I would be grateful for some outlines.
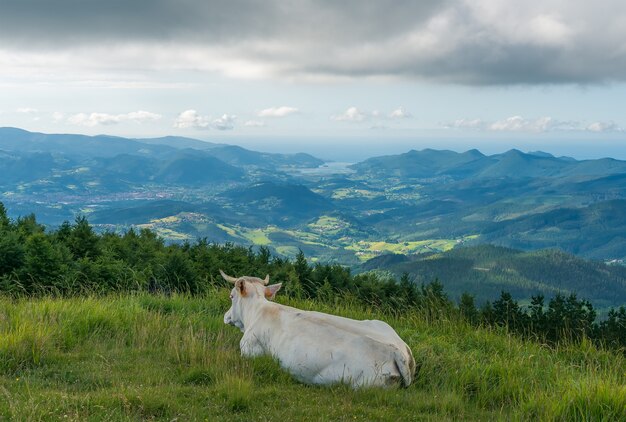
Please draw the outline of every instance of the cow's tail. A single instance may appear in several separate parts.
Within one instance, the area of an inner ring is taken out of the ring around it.
[[[394,347],[394,362],[402,378],[403,383],[404,387],[408,387],[413,381],[415,372],[416,365],[411,350],[408,346],[404,345],[404,351],[400,348]]]

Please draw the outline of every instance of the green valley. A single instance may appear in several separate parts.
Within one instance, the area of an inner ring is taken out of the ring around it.
[[[192,243],[197,240],[267,248],[276,255],[292,259],[302,250],[312,262],[345,264],[357,272],[365,268],[411,273],[418,283],[439,277],[457,298],[465,289],[483,300],[494,299],[504,287],[519,298],[534,293],[583,292],[565,280],[557,286],[521,275],[513,267],[497,271],[482,262],[469,272],[462,270],[465,262],[453,257],[457,248],[490,244],[528,251],[555,249],[584,258],[619,264],[626,260],[626,162],[615,160],[579,160],[542,153],[512,150],[502,154],[485,155],[475,149],[461,153],[428,149],[391,156],[375,157],[355,164],[327,163],[306,154],[270,154],[185,138],[134,139],[36,134],[4,127],[0,131],[0,151],[5,151],[1,165],[8,177],[0,180],[0,198],[13,218],[33,213],[50,229],[84,214],[98,233],[151,229],[168,243]],[[381,262],[395,262],[396,266],[375,268]],[[452,268],[434,263],[451,261]],[[609,297],[597,297],[603,307]],[[407,259],[402,265],[393,256]],[[37,164],[37,173],[27,170]]]

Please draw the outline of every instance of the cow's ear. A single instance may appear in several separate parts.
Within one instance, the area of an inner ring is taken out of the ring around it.
[[[270,286],[265,287],[265,297],[268,299],[273,299],[278,291],[279,291],[282,285],[282,283],[277,283],[279,284],[268,285]]]
[[[241,296],[246,296],[246,290],[245,281],[240,279],[236,281],[235,286],[239,292]]]

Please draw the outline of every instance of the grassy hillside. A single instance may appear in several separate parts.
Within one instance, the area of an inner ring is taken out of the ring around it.
[[[342,386],[323,388],[300,385],[269,359],[242,359],[238,353],[239,331],[222,323],[222,316],[229,303],[226,288],[199,298],[150,296],[146,295],[98,298],[0,300],[0,419],[23,420],[298,420],[512,420],[617,420],[626,418],[626,362],[623,356],[595,349],[589,343],[554,350],[509,336],[503,332],[472,328],[463,323],[444,318],[433,320],[417,313],[391,317],[344,303],[331,306],[307,301],[289,303],[304,308],[313,308],[358,318],[385,318],[411,346],[419,368],[415,382],[409,389],[352,391]]]
[[[626,200],[621,199],[599,202],[583,208],[560,208],[543,213],[539,213],[505,221],[491,223],[484,228],[480,237],[481,241],[522,249],[557,247],[568,252],[594,259],[621,259],[625,258],[623,247],[626,228]]]
[[[510,292],[517,299],[529,298],[533,295],[540,294],[550,297],[557,293],[568,294],[574,293],[589,300],[597,307],[618,306],[626,303],[626,267],[581,259],[569,254],[554,250],[528,252],[512,249],[487,245],[456,248],[449,251],[436,254],[407,256],[381,256],[364,263],[361,270],[388,270],[398,275],[408,272],[417,283],[426,283],[438,278],[452,297],[459,298],[463,292],[471,292],[479,302],[496,299],[503,290]]]

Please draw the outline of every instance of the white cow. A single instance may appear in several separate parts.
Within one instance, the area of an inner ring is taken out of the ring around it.
[[[411,385],[415,370],[415,362],[410,349],[386,322],[375,320],[360,321],[318,312],[301,310],[269,301],[280,290],[281,284],[268,285],[269,275],[263,280],[255,277],[230,277],[220,270],[222,277],[235,285],[230,294],[232,305],[224,317],[224,323],[236,326],[244,333],[239,345],[242,355],[249,357],[268,354],[277,359],[282,367],[303,383],[314,384],[331,384],[343,382],[356,387],[372,386]]]

